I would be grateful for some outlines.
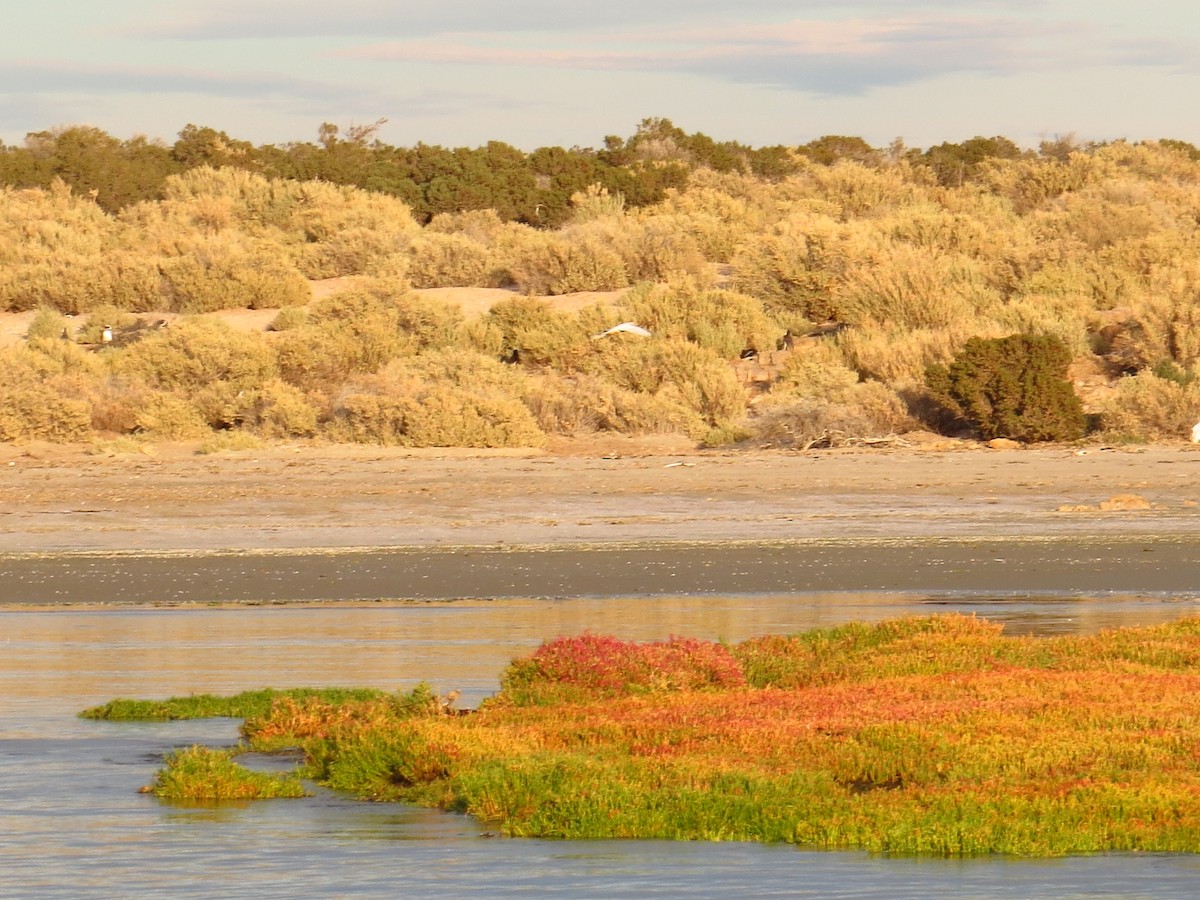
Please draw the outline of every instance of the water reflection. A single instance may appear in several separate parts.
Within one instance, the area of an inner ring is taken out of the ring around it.
[[[90,722],[74,718],[79,708],[120,696],[151,697],[203,692],[225,693],[264,686],[357,685],[404,689],[424,679],[440,691],[460,689],[468,706],[494,691],[504,663],[550,637],[590,630],[638,640],[683,635],[730,640],[897,615],[957,610],[997,619],[1010,631],[1031,634],[1090,633],[1108,627],[1166,622],[1198,611],[1195,602],[1149,598],[933,598],[842,594],[832,595],[430,603],[397,605],[169,609],[13,610],[0,612],[0,880],[5,897],[218,896],[265,897],[392,896],[573,896],[636,897],[731,896],[1084,896],[1100,892],[1121,896],[1187,896],[1200,872],[1193,857],[1108,857],[1052,861],[879,859],[852,853],[801,853],[787,847],[626,842],[559,843],[482,837],[480,824],[462,816],[354,801],[325,791],[308,800],[183,808],[138,793],[168,749],[195,743],[228,743],[236,740],[236,724],[226,720],[149,724]]]

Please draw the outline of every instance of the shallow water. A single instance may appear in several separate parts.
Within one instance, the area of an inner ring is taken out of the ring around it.
[[[424,679],[442,692],[457,688],[468,706],[495,690],[504,663],[549,637],[588,630],[641,640],[680,635],[734,640],[844,622],[956,609],[1002,620],[1010,631],[1038,634],[1093,632],[1106,627],[1161,622],[1200,612],[1198,602],[1157,596],[1138,599],[983,598],[921,600],[910,596],[830,595],[431,603],[396,605],[182,609],[8,609],[0,614],[0,894],[6,897],[220,896],[257,897],[525,897],[533,894],[572,897],[818,896],[947,897],[1193,896],[1200,881],[1200,857],[1127,855],[1044,861],[883,859],[856,853],[810,853],[779,846],[645,842],[557,842],[486,837],[480,824],[466,817],[399,806],[360,803],[325,791],[308,800],[182,809],[136,791],[151,780],[163,752],[179,745],[235,741],[237,724],[226,720],[153,724],[94,722],[75,718],[78,709],[119,696],[150,697],[256,688],[341,684],[405,689]]]

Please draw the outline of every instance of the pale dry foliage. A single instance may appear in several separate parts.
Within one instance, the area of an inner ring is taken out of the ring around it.
[[[399,199],[323,182],[286,182],[239,170],[199,168],[167,179],[161,200],[137,204],[113,216],[59,184],[45,191],[0,190],[0,311],[38,310],[22,346],[0,359],[0,440],[81,440],[97,434],[182,439],[221,433],[212,448],[254,447],[254,441],[313,437],[413,445],[538,446],[546,434],[683,432],[713,445],[746,437],[797,445],[874,437],[912,425],[900,397],[920,397],[927,367],[950,362],[970,338],[1053,334],[1097,371],[1137,372],[1111,389],[1101,414],[1109,435],[1180,438],[1200,416],[1194,377],[1200,357],[1200,164],[1168,145],[1116,143],[1084,152],[1063,142],[1048,156],[986,161],[961,187],[940,186],[929,169],[907,162],[821,166],[802,159],[795,174],[778,180],[700,169],[656,206],[634,208],[597,185],[576,194],[570,221],[555,230],[502,221],[491,209],[441,214],[422,229]],[[476,318],[412,292],[411,287],[511,287],[523,293]],[[246,307],[279,310],[270,335],[234,331],[201,314],[157,329],[155,313],[202,313]],[[754,385],[740,383],[738,357],[749,349],[769,358],[788,330],[796,347],[781,369],[765,363]],[[617,304],[564,313],[540,297],[622,289]],[[354,285],[314,303],[308,280],[347,276]],[[626,319],[653,334],[594,337]],[[801,338],[820,323],[843,326],[822,338]],[[115,330],[112,344],[99,342],[104,325]]]
[[[1142,372],[1137,375],[1121,379],[1114,395],[1107,400],[1101,411],[1103,429],[1112,436],[1120,438],[1155,439],[1180,439],[1190,435],[1192,428],[1200,419],[1200,380],[1195,380],[1195,372],[1188,383],[1182,384],[1174,380],[1159,377],[1150,372]]]

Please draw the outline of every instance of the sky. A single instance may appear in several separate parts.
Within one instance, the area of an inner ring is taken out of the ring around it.
[[[1001,134],[1027,147],[1071,134],[1081,140],[1178,138],[1200,144],[1200,6],[1193,0],[516,0],[41,0],[10,5],[0,37],[0,141],[18,145],[29,132],[76,124],[94,125],[122,139],[141,135],[171,143],[186,124],[208,126],[257,144],[315,141],[321,122],[346,128],[386,120],[377,133],[387,144],[477,146],[496,139],[529,151],[543,145],[600,147],[606,135],[630,136],[645,117],[666,117],[686,131],[757,146],[802,144],[827,133],[858,136],[881,148],[898,138],[915,147]]]

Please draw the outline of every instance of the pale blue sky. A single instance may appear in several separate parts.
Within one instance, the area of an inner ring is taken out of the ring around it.
[[[543,145],[599,146],[606,134],[630,135],[643,117],[664,115],[686,130],[757,145],[802,143],[827,133],[858,135],[880,147],[900,136],[913,147],[1001,133],[1026,146],[1070,132],[1083,139],[1176,137],[1200,144],[1200,5],[1194,0],[708,0],[443,0],[421,3],[402,0],[45,0],[9,5],[0,37],[0,140],[17,144],[27,132],[71,124],[93,124],[123,139],[139,133],[171,142],[186,123],[210,126],[258,144],[314,139],[323,120],[343,126],[388,119],[379,136],[392,144],[477,145],[494,138],[528,150]]]

